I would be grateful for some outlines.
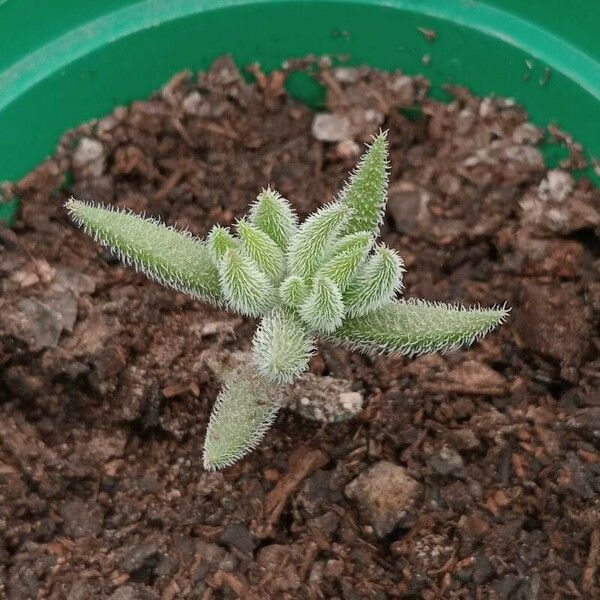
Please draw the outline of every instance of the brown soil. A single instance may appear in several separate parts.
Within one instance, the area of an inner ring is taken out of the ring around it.
[[[328,88],[328,111],[342,117],[313,124],[313,113],[285,96],[282,73],[258,76],[256,85],[247,85],[227,60],[218,61],[208,74],[178,76],[152,98],[67,134],[53,157],[11,188],[23,199],[15,233],[2,229],[0,252],[0,598],[149,599],[293,598],[298,599],[472,598],[525,599],[600,597],[597,569],[600,555],[600,370],[600,195],[585,178],[575,184],[567,169],[582,162],[576,145],[563,168],[547,172],[537,145],[547,133],[527,124],[524,111],[507,100],[476,99],[463,89],[452,89],[453,101],[444,105],[426,98],[427,81],[373,71],[325,68],[319,75]],[[311,372],[350,380],[366,399],[362,413],[343,424],[321,426],[285,409],[258,451],[225,472],[207,473],[201,467],[202,434],[219,385],[206,363],[212,355],[248,347],[255,323],[214,311],[152,283],[124,267],[69,223],[62,205],[68,195],[154,214],[203,236],[214,223],[231,224],[267,182],[289,198],[303,215],[332,198],[369,136],[381,127],[390,129],[392,169],[389,214],[382,237],[405,257],[407,296],[490,305],[506,301],[514,308],[508,324],[469,350],[443,356],[370,359],[325,345],[312,363]],[[398,484],[403,493],[385,498],[387,484]]]

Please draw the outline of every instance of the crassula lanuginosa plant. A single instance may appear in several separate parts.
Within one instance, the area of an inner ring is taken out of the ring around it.
[[[235,231],[216,225],[204,241],[188,233],[130,213],[71,200],[65,205],[73,219],[101,243],[116,252],[123,261],[157,281],[217,307],[261,319],[253,340],[253,365],[225,384],[213,407],[206,434],[203,461],[206,469],[216,469],[231,465],[257,446],[276,417],[284,385],[294,382],[306,369],[318,338],[373,354],[378,353],[413,355],[454,349],[473,342],[502,322],[508,313],[504,308],[481,309],[395,298],[402,287],[403,263],[396,251],[377,241],[387,199],[388,155],[386,133],[377,134],[337,198],[311,215],[301,225],[290,203],[269,187],[261,192],[245,217],[236,222]]]

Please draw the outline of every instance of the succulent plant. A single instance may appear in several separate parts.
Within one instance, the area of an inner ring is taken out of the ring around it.
[[[250,208],[248,215],[237,222],[235,232],[216,224],[203,241],[188,233],[134,214],[71,199],[65,204],[72,218],[102,244],[113,250],[123,261],[157,281],[217,307],[260,320],[253,342],[253,362],[243,374],[227,383],[214,404],[206,435],[203,460],[206,469],[218,469],[233,464],[258,445],[274,420],[286,385],[294,382],[307,368],[318,338],[365,352],[412,355],[450,350],[472,343],[504,321],[508,311],[503,307],[484,309],[396,298],[402,288],[403,262],[396,251],[377,240],[386,205],[389,164],[386,133],[377,134],[339,195],[300,224],[291,204],[270,187],[263,190]]]

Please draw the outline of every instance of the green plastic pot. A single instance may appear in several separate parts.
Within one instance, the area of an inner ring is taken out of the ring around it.
[[[582,143],[591,156],[600,155],[600,4],[597,0],[323,0],[104,0],[95,2],[76,0],[0,0],[0,181],[18,179],[52,152],[62,132],[86,120],[106,114],[115,106],[145,97],[179,69],[205,69],[214,58],[229,52],[240,66],[259,61],[266,70],[277,67],[285,58],[317,54],[348,54],[352,63],[423,74],[433,81],[435,94],[440,94],[439,85],[450,82],[464,84],[478,94],[495,94],[514,98],[526,107],[533,121],[541,125],[555,122]],[[296,79],[290,92],[311,103],[319,102],[318,90],[306,79]],[[15,209],[15,202],[0,204],[0,219],[9,221]],[[436,39],[431,43],[419,28],[436,31]]]

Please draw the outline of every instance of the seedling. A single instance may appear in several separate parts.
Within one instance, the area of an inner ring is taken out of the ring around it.
[[[508,311],[503,307],[483,309],[395,298],[402,288],[403,263],[396,251],[377,241],[387,200],[388,154],[386,133],[377,134],[337,198],[300,223],[290,204],[270,187],[262,191],[246,216],[238,221],[234,232],[217,224],[204,241],[152,219],[71,199],[65,204],[72,218],[102,244],[113,250],[123,261],[162,284],[191,295],[214,306],[261,319],[253,340],[253,365],[225,385],[213,407],[206,434],[203,461],[206,469],[218,469],[233,464],[258,445],[275,419],[286,385],[295,381],[306,370],[318,338],[372,354],[382,353],[412,355],[452,350],[472,343],[504,321]]]

